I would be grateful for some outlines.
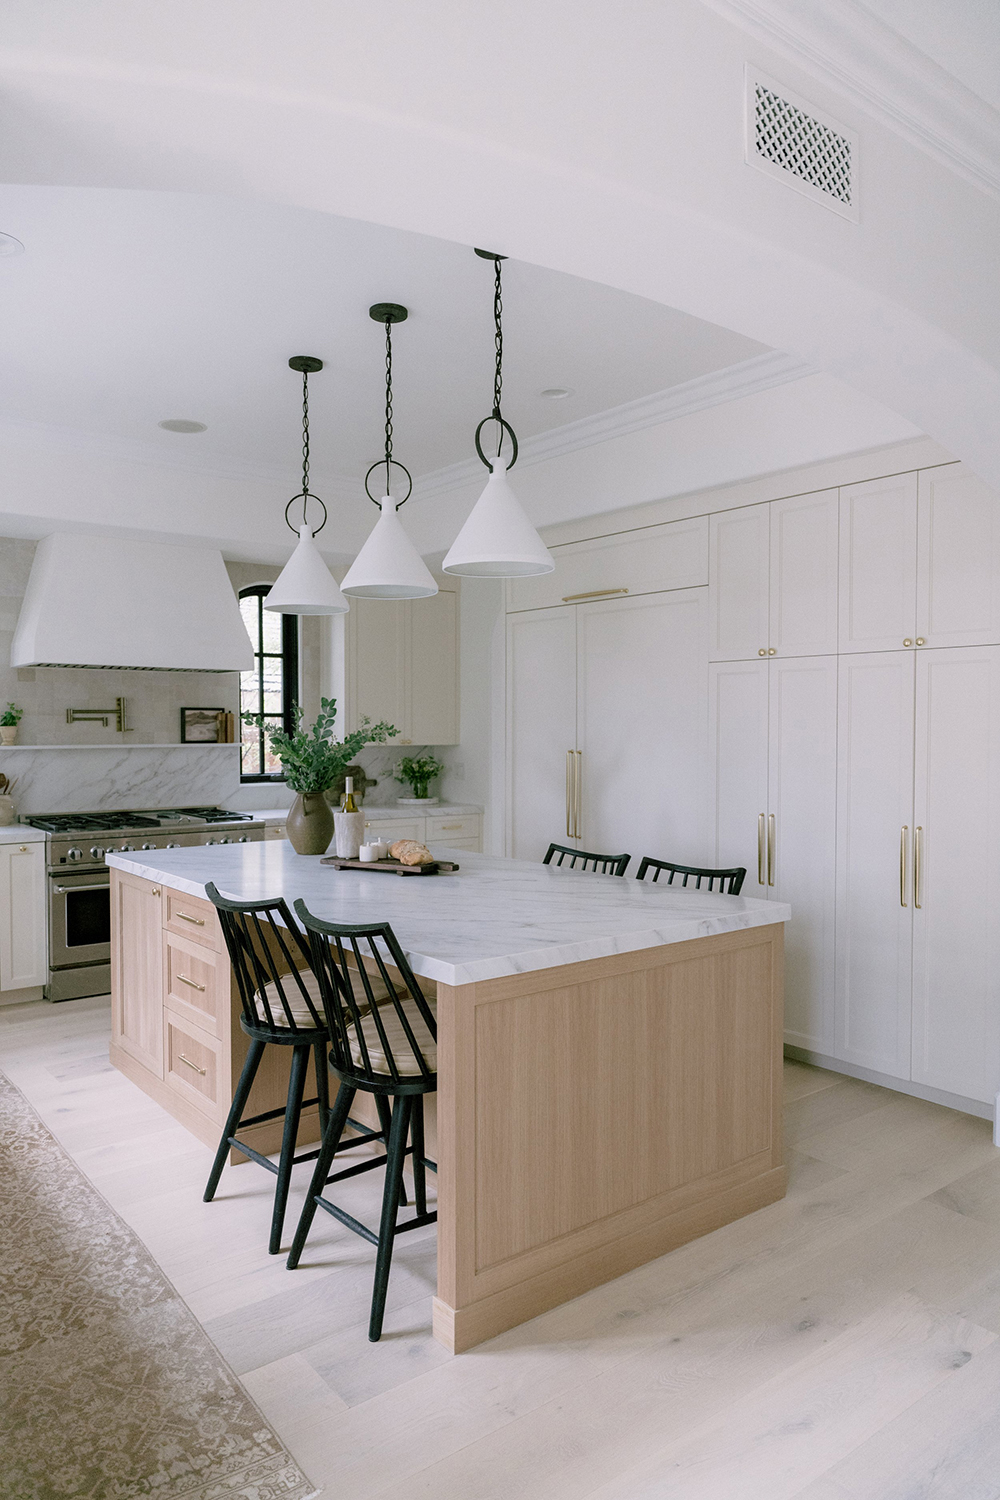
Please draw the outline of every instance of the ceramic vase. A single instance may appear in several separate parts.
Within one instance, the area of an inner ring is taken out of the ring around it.
[[[364,839],[365,815],[363,811],[349,812],[338,811],[334,815],[337,857],[344,859],[358,859],[361,845]]]
[[[0,742],[4,745],[13,745],[16,741],[18,727],[15,725],[8,726],[4,725],[0,725]]]
[[[334,815],[323,793],[309,794],[298,794],[289,812],[286,824],[286,834],[296,853],[303,855],[323,855],[330,844],[334,830]]]

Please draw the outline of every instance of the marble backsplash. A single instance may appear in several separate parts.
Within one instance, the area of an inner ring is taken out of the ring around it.
[[[42,813],[203,805],[225,802],[234,788],[239,786],[239,751],[237,745],[187,746],[174,745],[131,748],[111,746],[64,749],[0,748],[0,769],[14,781],[12,795],[19,817]]]

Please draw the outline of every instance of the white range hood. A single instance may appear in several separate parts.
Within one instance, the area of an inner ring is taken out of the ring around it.
[[[11,666],[62,666],[131,668],[151,670],[242,671],[253,667],[253,651],[220,551],[82,534],[56,533],[38,543],[11,650]]]

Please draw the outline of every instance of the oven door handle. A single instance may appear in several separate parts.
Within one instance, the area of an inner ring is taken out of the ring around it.
[[[57,885],[52,888],[54,894],[64,895],[79,892],[88,892],[93,891],[106,890],[110,888],[109,880],[95,884],[79,885],[68,887]]]

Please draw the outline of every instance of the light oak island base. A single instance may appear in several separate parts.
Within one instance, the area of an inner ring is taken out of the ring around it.
[[[457,1353],[785,1195],[780,1122],[783,927],[777,924],[459,987],[439,985],[438,1198],[438,1294],[434,1306],[434,1337]]]

